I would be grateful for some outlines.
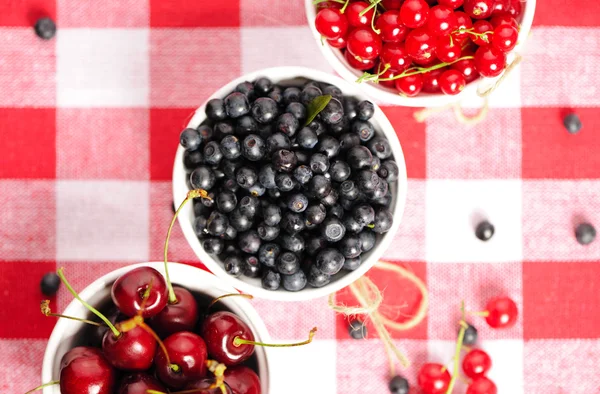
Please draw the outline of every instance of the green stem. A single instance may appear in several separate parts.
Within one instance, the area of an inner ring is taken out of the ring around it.
[[[460,322],[461,328],[460,328],[456,345],[454,359],[453,367],[453,371],[446,394],[451,394],[455,384],[457,377],[459,373],[460,353],[462,348],[465,332],[468,326],[465,321],[461,320]]]
[[[41,385],[25,393],[25,394],[29,394],[47,387],[58,384],[61,382],[58,380],[55,381],[52,381]]]
[[[440,69],[453,64],[460,61],[468,59],[473,59],[473,56],[464,56],[450,63],[442,63],[432,66],[428,68],[418,67],[408,69],[401,74],[392,77],[386,78],[378,78],[377,81],[389,81],[399,79],[405,77],[424,73],[435,70]],[[412,73],[411,70],[416,70]]]
[[[377,7],[379,3],[382,0],[377,0],[373,2],[372,2],[369,6],[359,13],[359,16],[363,16],[368,12],[375,7]]]
[[[119,337],[121,334],[113,324],[101,313],[82,299],[78,294],[72,287],[66,279],[63,272],[65,268],[60,268],[57,272],[57,274],[65,286],[72,295],[89,310],[97,316],[106,323],[106,325],[110,328],[112,332],[115,337]]]
[[[340,9],[340,13],[345,13],[345,11],[350,1],[351,0],[347,0],[344,2],[344,6]]]
[[[372,16],[371,23],[372,30],[377,34],[379,35],[381,32],[381,30],[377,29],[375,26],[375,17],[377,13],[377,6],[381,0],[377,0],[373,5],[375,6],[375,9]]]

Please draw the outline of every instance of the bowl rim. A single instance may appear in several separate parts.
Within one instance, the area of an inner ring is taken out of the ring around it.
[[[340,50],[321,43],[321,36],[316,29],[314,22],[316,15],[316,8],[311,0],[305,0],[305,13],[307,21],[317,45],[329,64],[343,79],[359,86],[367,95],[381,103],[391,104],[410,107],[442,107],[467,98],[478,97],[477,92],[481,85],[491,86],[500,76],[493,78],[480,78],[467,84],[464,90],[459,94],[451,96],[440,93],[422,93],[414,97],[405,97],[399,94],[394,89],[378,86],[371,83],[359,83],[354,82],[363,72],[350,68]],[[517,54],[523,52],[528,37],[533,23],[537,0],[526,0],[523,9],[521,27],[517,44],[513,50],[507,56],[507,64],[511,63],[515,59]]]
[[[225,283],[209,272],[187,264],[169,262],[169,273],[173,283],[188,288],[193,286],[192,291],[204,291],[199,286],[206,286],[205,293],[220,293],[225,294],[238,292],[234,288]],[[43,382],[48,382],[53,380],[54,365],[64,333],[68,328],[82,323],[66,319],[58,319],[48,340],[43,358],[41,376]],[[265,324],[260,316],[248,300],[242,297],[229,297],[220,302],[225,303],[228,307],[232,307],[242,314],[245,322],[249,325],[256,337],[262,342],[272,342]],[[150,267],[154,268],[164,275],[164,262],[144,262],[119,268],[101,276],[85,287],[79,294],[81,298],[87,301],[100,291],[112,286],[112,284],[118,277],[127,272],[140,267]],[[261,385],[262,394],[268,394],[272,385],[272,374],[269,369],[269,355],[271,351],[268,347],[261,347],[257,356]],[[73,299],[64,310],[63,314],[71,316],[84,317],[87,311],[78,300]],[[60,394],[60,387],[55,385],[43,388],[43,394]]]
[[[313,288],[309,286],[298,292],[291,292],[280,289],[276,291],[270,291],[233,277],[225,272],[221,264],[204,251],[194,231],[191,221],[185,219],[191,216],[192,205],[190,204],[183,208],[178,219],[185,237],[197,256],[207,267],[210,271],[230,285],[244,292],[259,298],[280,301],[305,301],[326,296],[339,290],[349,285],[362,276],[373,266],[390,246],[399,227],[405,207],[408,183],[407,179],[405,158],[398,138],[393,127],[379,106],[374,102],[375,112],[373,117],[378,125],[378,129],[384,134],[390,143],[394,157],[399,169],[399,176],[395,186],[396,190],[395,205],[393,211],[394,222],[391,229],[383,235],[381,240],[370,252],[369,258],[365,260],[357,270],[349,272],[329,284],[319,288]],[[250,81],[262,76],[268,76],[275,81],[299,78],[305,78],[333,84],[340,88],[344,94],[352,95],[362,100],[371,99],[355,86],[337,76],[313,69],[302,67],[273,67],[252,72],[235,79],[225,85],[214,93],[196,110],[187,127],[197,127],[206,117],[204,112],[206,104],[211,98],[223,98],[238,84],[244,81]],[[184,149],[179,145],[177,151],[173,171],[173,196],[176,204],[180,203],[186,196],[188,189],[185,178],[185,170],[183,164],[183,157]]]

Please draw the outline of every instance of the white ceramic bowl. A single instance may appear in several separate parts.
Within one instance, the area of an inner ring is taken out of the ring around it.
[[[464,98],[477,96],[478,85],[489,86],[497,79],[481,78],[466,85],[465,89],[457,95],[449,96],[441,93],[435,94],[421,93],[415,97],[406,97],[399,94],[396,90],[368,82],[358,83],[354,82],[364,73],[350,67],[341,50],[332,47],[326,43],[321,44],[321,35],[315,28],[316,7],[311,0],[305,0],[305,6],[307,19],[317,44],[325,58],[338,74],[348,81],[355,84],[368,95],[380,103],[390,104],[413,107],[432,107],[448,105]],[[532,26],[536,5],[536,0],[528,0],[524,3],[521,18],[521,25],[518,43],[514,50],[507,57],[508,65],[515,59],[515,53],[521,53]]]
[[[375,247],[363,256],[363,262],[357,270],[350,272],[343,271],[334,276],[329,284],[320,288],[313,288],[309,285],[303,290],[296,292],[289,292],[281,288],[276,291],[265,290],[261,286],[260,279],[243,277],[237,278],[228,275],[219,261],[205,252],[193,229],[194,218],[192,204],[187,204],[179,215],[179,222],[187,240],[200,260],[216,275],[234,287],[257,297],[281,301],[294,301],[307,300],[325,296],[347,286],[366,273],[378,260],[390,245],[401,221],[407,193],[407,182],[405,162],[401,147],[393,127],[379,107],[375,104],[375,113],[371,121],[378,132],[387,138],[392,148],[392,152],[399,169],[399,180],[390,186],[393,198],[390,208],[394,218],[393,226],[385,235],[379,236]],[[250,73],[232,81],[213,94],[210,98],[223,98],[233,90],[241,82],[255,80],[260,77],[269,77],[273,82],[283,84],[296,82],[302,79],[310,79],[335,85],[346,95],[354,96],[361,100],[368,99],[356,86],[330,74],[308,68],[296,67],[278,67]],[[176,205],[184,200],[188,191],[186,170],[183,164],[183,148],[179,146],[175,160],[173,175],[173,194]],[[196,128],[206,119],[204,103],[195,113],[187,127]]]
[[[84,327],[84,323],[66,319],[59,319],[49,339],[44,356],[42,368],[42,382],[47,382],[59,379],[61,358],[67,351],[76,346],[76,342]],[[173,283],[185,287],[191,291],[205,294],[215,298],[224,294],[235,293],[235,289],[225,284],[213,275],[192,266],[175,263],[169,263],[169,273]],[[79,293],[82,299],[92,305],[103,305],[110,297],[110,292],[113,282],[124,273],[141,266],[150,266],[164,274],[164,264],[156,262],[138,264],[120,268],[105,275],[95,281]],[[249,325],[258,341],[270,343],[271,339],[263,322],[258,314],[247,300],[241,297],[229,297],[220,301]],[[262,394],[268,394],[271,384],[267,354],[268,348],[256,347],[255,353],[258,365],[261,382]],[[88,317],[92,314],[77,300],[73,300],[62,314],[83,318]],[[58,385],[43,388],[43,394],[60,394],[60,389]]]

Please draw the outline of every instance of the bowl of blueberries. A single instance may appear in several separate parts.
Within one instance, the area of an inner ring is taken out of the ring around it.
[[[254,72],[232,81],[219,90],[197,110],[181,134],[173,171],[173,195],[176,208],[193,188],[206,190],[209,198],[196,199],[182,208],[178,218],[185,237],[198,257],[212,272],[237,289],[261,298],[285,301],[308,300],[334,293],[364,275],[379,259],[392,242],[401,220],[407,193],[407,180],[404,156],[394,128],[379,107],[368,100],[356,85],[324,72],[302,67],[278,67]]]

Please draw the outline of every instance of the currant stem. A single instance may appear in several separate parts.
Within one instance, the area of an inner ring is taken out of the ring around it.
[[[454,61],[449,63],[443,62],[433,66],[427,68],[419,67],[413,67],[406,70],[402,73],[398,75],[392,77],[384,78],[379,78],[379,74],[373,74],[365,73],[355,82],[362,82],[366,80],[373,81],[373,82],[390,81],[413,75],[421,74],[435,70],[440,69],[453,64],[460,61],[470,59],[474,59],[474,56],[464,56]]]
[[[346,2],[342,1],[344,4],[344,6],[340,9],[340,13],[344,14],[347,7],[350,1],[351,0],[349,0],[344,1]]]
[[[451,394],[455,384],[459,371],[460,352],[463,344],[466,328],[468,328],[468,324],[465,321],[461,320],[460,323],[461,328],[460,328],[456,345],[454,358],[453,371],[446,394]]]
[[[68,319],[82,322],[88,324],[98,326],[103,326],[99,323],[94,321],[74,317],[60,314],[52,312],[50,306],[50,300],[42,300],[40,304],[40,309],[42,314],[47,317],[55,317]]]
[[[119,337],[121,334],[117,328],[100,312],[83,300],[67,281],[65,277],[63,272],[64,268],[61,267],[57,272],[57,274],[62,282],[68,290],[73,296],[75,298],[85,307],[101,319],[110,328],[112,332],[115,337]]]
[[[363,16],[369,11],[378,5],[381,0],[376,0],[378,1],[373,2],[366,8],[359,13],[359,16]]]
[[[305,341],[297,343],[289,344],[269,344],[258,342],[248,340],[241,338],[238,336],[235,337],[233,342],[234,346],[238,347],[242,345],[247,344],[258,346],[269,347],[293,347],[302,346],[311,343],[315,334],[317,331],[317,327],[314,327],[309,333],[309,338]]]
[[[58,380],[55,381],[52,381],[41,385],[25,393],[25,394],[29,394],[47,387],[58,384],[61,382]]]
[[[243,297],[249,299],[253,299],[253,296],[249,294],[233,293],[229,294],[226,294],[218,297],[212,300],[210,304],[208,305],[207,309],[209,309],[215,304],[225,298],[232,297]]]
[[[470,312],[466,312],[470,315],[475,316],[488,317],[489,315],[489,311],[468,311]]]
[[[376,7],[375,8],[371,20],[371,27],[374,32],[379,35],[381,32],[381,30],[380,30],[375,27],[375,17],[377,13],[377,6],[381,0],[378,0],[371,5]],[[364,13],[364,10],[363,11]]]

